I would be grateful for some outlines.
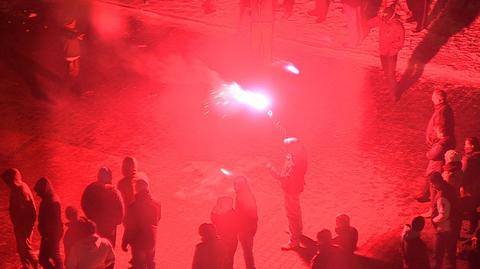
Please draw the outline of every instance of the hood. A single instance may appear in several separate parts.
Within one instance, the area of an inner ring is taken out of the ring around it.
[[[125,157],[122,164],[122,172],[125,177],[132,176],[136,173],[138,169],[138,165],[136,159],[132,157]]]
[[[10,187],[16,186],[20,186],[22,182],[22,176],[19,170],[15,168],[10,168],[3,172],[2,177],[6,184]]]
[[[413,239],[421,237],[420,236],[420,232],[413,230],[410,225],[406,224],[402,232],[402,238],[406,239],[404,240],[409,240]]]
[[[36,183],[34,187],[35,192],[43,199],[44,198],[53,197],[54,195],[54,191],[52,186],[50,182],[47,178],[43,177],[36,182]]]

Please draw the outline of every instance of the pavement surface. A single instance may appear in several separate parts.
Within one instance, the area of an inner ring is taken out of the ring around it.
[[[362,257],[362,268],[400,268],[399,237],[402,226],[427,209],[427,205],[415,203],[413,199],[423,182],[422,175],[427,162],[425,158],[424,130],[433,108],[430,99],[432,90],[439,87],[446,90],[456,118],[456,128],[459,150],[465,137],[480,134],[479,115],[480,87],[473,81],[431,78],[427,73],[395,103],[386,89],[380,70],[366,62],[342,56],[342,51],[326,55],[324,49],[288,40],[275,42],[275,57],[295,62],[301,73],[297,77],[278,68],[260,69],[248,61],[248,38],[231,30],[194,21],[96,2],[90,6],[95,19],[94,29],[85,43],[82,64],[83,93],[79,95],[65,87],[55,31],[39,28],[32,36],[27,32],[8,35],[14,41],[31,45],[28,55],[11,47],[2,47],[0,109],[0,167],[19,167],[30,187],[42,175],[52,180],[65,208],[68,204],[78,207],[83,188],[95,179],[96,171],[104,165],[114,170],[114,183],[121,178],[120,165],[124,156],[131,155],[138,159],[140,166],[151,178],[152,192],[162,202],[163,216],[158,229],[157,268],[190,268],[195,244],[199,241],[197,226],[208,220],[217,196],[233,193],[231,183],[218,172],[223,167],[248,177],[259,207],[259,228],[255,241],[255,256],[258,268],[307,268],[305,263],[296,252],[281,252],[279,246],[287,240],[281,190],[264,167],[269,160],[280,166],[283,154],[281,142],[283,135],[265,113],[244,108],[215,109],[209,100],[211,90],[223,82],[236,81],[245,86],[264,89],[271,97],[273,114],[287,130],[287,134],[300,137],[307,148],[310,161],[302,201],[305,235],[312,236],[322,228],[333,229],[335,215],[342,212],[349,214],[360,235],[358,255]],[[0,257],[2,268],[18,268],[13,235],[7,212],[8,196],[5,186],[0,188]],[[129,256],[117,248],[117,268],[126,268]],[[425,236],[431,249],[432,228],[429,224]],[[238,268],[244,267],[240,249],[235,260]],[[35,231],[34,244],[38,247],[39,236]]]

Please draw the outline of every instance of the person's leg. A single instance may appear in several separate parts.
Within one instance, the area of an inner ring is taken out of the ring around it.
[[[303,227],[302,221],[302,217],[300,205],[299,194],[291,194],[285,193],[285,205],[287,217],[289,223],[290,237],[290,244],[295,246],[299,245]]]
[[[146,252],[146,268],[149,269],[155,269],[156,266],[155,261],[155,248],[152,248]]]
[[[239,240],[241,244],[243,252],[246,268],[247,269],[255,269],[255,266],[253,252],[253,246],[254,238],[256,231],[256,227],[251,226],[253,227],[247,227],[241,231],[239,233]]]
[[[233,269],[234,262],[234,258],[238,243],[238,241],[236,237],[235,239],[229,240],[224,241],[225,245],[225,256],[223,269]]]
[[[50,244],[51,248],[51,252],[50,250],[52,260],[53,260],[55,268],[58,269],[63,269],[64,265],[64,264],[61,257],[60,250],[60,239],[56,240],[52,240]]]
[[[20,257],[21,262],[24,267],[28,267],[32,266],[34,268],[38,268],[38,259],[31,246],[31,240],[33,229],[33,227],[25,229],[26,228],[14,228],[14,230],[17,246],[17,250]]]
[[[452,232],[448,233],[446,240],[446,244],[445,248],[446,254],[446,268],[449,269],[455,269],[456,267],[456,260],[457,240],[456,232],[457,227],[455,226],[458,224],[452,224],[453,228]]]
[[[49,242],[43,238],[41,239],[40,248],[39,259],[39,263],[43,268],[44,269],[55,269],[55,268],[51,262],[50,263],[51,253],[51,247]]]
[[[146,251],[142,249],[139,249],[135,247],[133,247],[131,248],[132,256],[132,268],[135,269],[146,269],[146,262],[147,258]]]
[[[433,269],[442,269],[442,266],[445,252],[446,244],[446,237],[447,237],[446,233],[441,233],[437,232],[435,235],[434,250],[434,262]]]

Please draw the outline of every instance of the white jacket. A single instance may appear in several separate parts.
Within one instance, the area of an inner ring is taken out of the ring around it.
[[[66,269],[104,269],[115,262],[115,256],[112,245],[106,238],[102,238],[95,234],[87,237],[81,240],[72,246],[70,253],[66,262]]]

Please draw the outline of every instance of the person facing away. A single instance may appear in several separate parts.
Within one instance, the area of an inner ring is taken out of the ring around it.
[[[112,268],[115,261],[115,256],[112,245],[108,239],[100,237],[96,232],[96,227],[95,223],[85,218],[80,218],[78,222],[80,233],[80,239],[72,246],[70,254],[66,260],[66,269],[99,269]]]
[[[137,176],[138,168],[138,164],[136,159],[128,156],[124,158],[122,165],[122,170],[123,178],[118,182],[117,189],[121,192],[125,208],[126,208],[134,201],[135,197],[134,191],[134,187]]]
[[[34,190],[41,199],[38,217],[38,228],[41,238],[39,258],[39,264],[45,269],[63,269],[63,263],[60,254],[60,243],[63,233],[63,226],[61,218],[61,205],[58,197],[54,191],[53,187],[48,179],[42,177],[35,183]]]
[[[222,196],[217,199],[217,202],[211,213],[211,220],[215,227],[218,235],[224,247],[224,258],[222,264],[222,269],[232,269],[234,262],[234,258],[238,243],[238,218],[234,209],[233,208],[233,199],[228,196]]]
[[[38,259],[31,246],[32,234],[37,214],[34,199],[30,189],[27,184],[23,182],[21,172],[17,169],[11,168],[6,170],[2,174],[2,178],[3,180],[10,190],[9,209],[10,220],[11,220],[13,226],[16,242],[17,250],[23,268],[38,268]]]
[[[350,217],[345,214],[340,214],[336,216],[335,233],[336,231],[337,236],[333,238],[333,244],[337,245],[341,250],[348,254],[352,254],[357,249],[358,235],[358,230],[350,225]]]
[[[136,181],[135,182],[135,199],[132,204],[128,207],[125,219],[125,229],[122,241],[122,250],[127,251],[129,246],[131,247],[132,257],[132,267],[142,269],[146,268],[151,269],[155,268],[155,255],[156,239],[158,224],[161,218],[161,204],[150,193],[148,177],[143,173],[139,173]]]
[[[81,201],[82,208],[87,218],[88,218],[95,222],[98,234],[103,237],[109,239],[113,246],[115,246],[116,238],[116,226],[122,223],[124,215],[124,208],[122,198],[120,192],[112,184],[112,174],[111,170],[103,166],[98,172],[97,177],[97,181],[92,183],[87,186],[83,193]]]
[[[289,226],[290,239],[288,243],[281,246],[281,250],[290,250],[298,248],[301,239],[303,227],[302,217],[300,203],[300,194],[303,192],[305,183],[304,177],[307,170],[307,159],[305,150],[297,138],[294,137],[284,138],[284,142],[287,152],[282,170],[278,171],[273,167],[271,163],[267,163],[267,167],[270,171],[271,175],[278,180],[284,193],[285,208]]]
[[[224,248],[217,236],[216,230],[214,225],[209,223],[203,223],[198,227],[198,232],[201,237],[201,242],[196,245],[195,250],[192,266],[192,269],[222,269],[223,255],[223,250]]]
[[[65,259],[67,262],[72,246],[79,241],[82,237],[82,232],[80,222],[79,223],[80,218],[77,209],[73,207],[69,206],[65,209],[65,215],[68,221],[65,225],[67,228],[64,235],[63,239],[64,247]]]
[[[412,220],[411,224],[406,224],[402,232],[401,239],[401,248],[403,259],[403,269],[430,269],[429,255],[427,247],[425,243],[421,237],[421,233],[425,225],[425,219],[421,216],[417,216]]]
[[[458,205],[454,189],[444,180],[439,172],[433,172],[429,177],[433,186],[437,191],[433,206],[432,215],[432,223],[435,229],[434,258],[434,264],[433,268],[438,269],[442,268],[444,257],[446,255],[447,264],[447,268],[456,268],[456,244],[458,237],[459,222],[460,216],[458,209]]]
[[[318,251],[312,260],[311,265],[311,269],[348,269],[346,261],[341,254],[341,251],[333,244],[332,239],[332,234],[328,229],[324,229],[317,233],[317,245]]]
[[[478,216],[476,209],[480,203],[480,144],[477,137],[467,137],[464,144],[464,155],[462,159],[462,169],[464,173],[464,194],[462,198],[464,204],[467,212],[467,217],[470,223],[469,233],[473,233],[475,231],[478,225]]]
[[[242,247],[245,263],[247,269],[255,269],[253,250],[254,237],[256,233],[258,220],[257,207],[256,200],[251,190],[246,177],[242,176],[239,176],[234,179],[235,199],[235,211],[237,215],[238,225],[238,238]]]

